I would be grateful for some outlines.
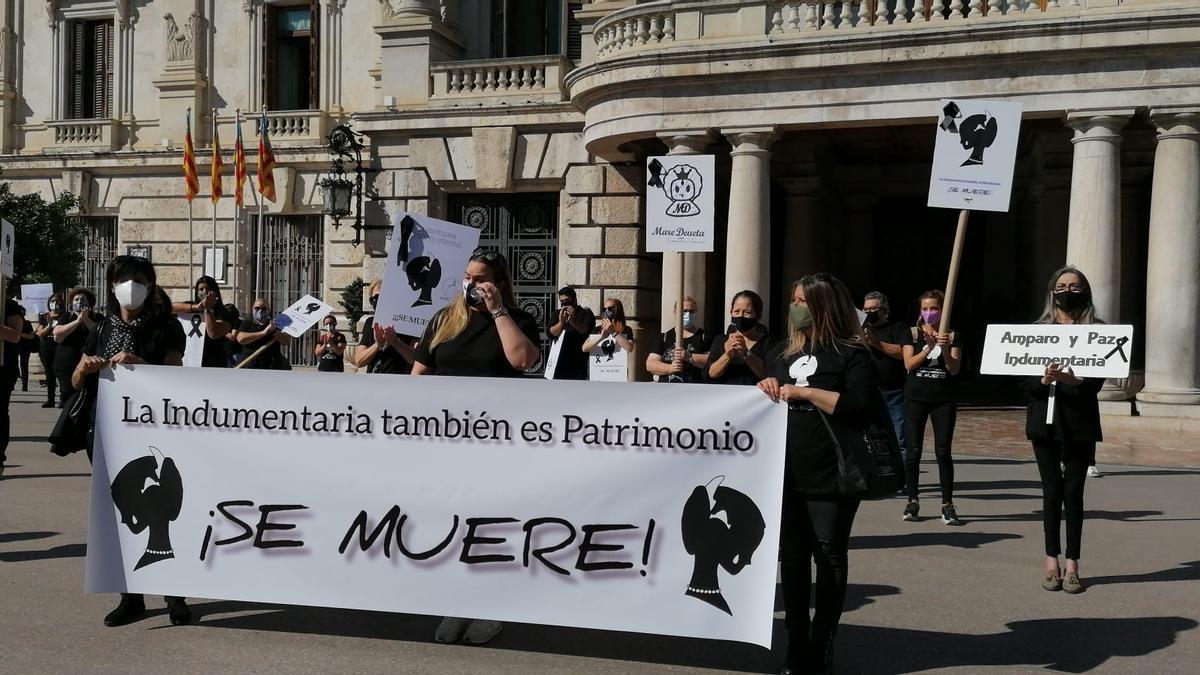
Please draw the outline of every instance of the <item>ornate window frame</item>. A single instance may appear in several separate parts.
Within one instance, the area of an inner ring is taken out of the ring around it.
[[[52,50],[52,101],[50,118],[55,121],[66,121],[67,60],[67,27],[69,22],[77,20],[95,20],[112,19],[114,24],[113,56],[114,62],[111,120],[132,120],[132,100],[134,32],[138,17],[131,0],[45,0],[47,23],[51,30]]]

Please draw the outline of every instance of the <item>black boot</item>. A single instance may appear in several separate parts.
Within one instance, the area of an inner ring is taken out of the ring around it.
[[[170,596],[166,596],[166,602],[169,612],[170,621],[172,625],[186,625],[191,623],[193,617],[190,609],[183,597]]]
[[[806,665],[805,672],[813,675],[822,674],[828,674],[833,672],[833,644],[835,631],[814,625],[809,642],[809,649],[806,655]]]
[[[134,594],[122,593],[118,606],[106,615],[103,622],[105,626],[114,627],[130,623],[142,617],[146,611],[142,594]]]

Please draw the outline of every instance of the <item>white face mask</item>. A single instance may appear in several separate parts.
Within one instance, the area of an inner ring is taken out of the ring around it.
[[[112,287],[113,293],[121,307],[127,310],[138,310],[143,306],[148,294],[147,286],[132,280],[128,280]]]

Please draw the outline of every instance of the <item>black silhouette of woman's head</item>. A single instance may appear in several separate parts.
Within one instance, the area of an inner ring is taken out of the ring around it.
[[[432,304],[431,292],[441,283],[441,262],[436,258],[424,254],[423,242],[429,235],[411,216],[406,215],[400,222],[400,240],[397,247],[397,265],[403,265],[411,289],[419,292],[418,298],[412,303],[412,307],[424,306]]]
[[[717,568],[722,567],[730,574],[736,575],[749,564],[765,533],[765,522],[759,508],[746,494],[720,484],[725,478],[719,475],[706,486],[696,486],[684,505],[681,523],[681,531],[686,551],[694,557],[693,573],[686,594],[706,602],[731,615],[732,611],[722,594],[718,583]]]
[[[971,156],[960,166],[977,165],[982,165],[984,151],[994,143],[998,133],[998,125],[995,117],[984,114],[974,114],[964,119],[959,128],[960,141],[963,148],[971,150]]]
[[[120,470],[111,485],[111,493],[114,503],[121,515],[121,521],[133,534],[139,534],[144,530],[150,530],[145,552],[135,566],[135,570],[158,561],[175,557],[169,535],[169,523],[177,518],[182,507],[183,489],[181,476],[172,459],[162,456],[156,448],[151,447],[152,454],[132,460]]]

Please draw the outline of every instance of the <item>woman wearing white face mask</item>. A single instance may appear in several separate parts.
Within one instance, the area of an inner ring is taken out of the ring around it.
[[[100,322],[104,321],[104,315],[98,311],[95,295],[89,289],[77,288],[69,291],[66,295],[68,303],[66,310],[52,330],[52,335],[56,345],[53,367],[54,373],[58,380],[63,402],[74,393],[75,388],[72,384],[72,376],[80,360],[85,342],[90,331]]]
[[[56,293],[49,299],[47,312],[39,316],[39,327],[35,333],[40,338],[39,355],[43,368],[47,391],[47,401],[41,406],[45,408],[53,408],[60,404],[56,403],[57,379],[53,370],[53,366],[57,350],[57,344],[54,340],[53,330],[64,315],[62,293]]]
[[[72,377],[73,387],[80,389],[86,386],[94,393],[98,384],[98,372],[109,366],[143,364],[181,366],[186,340],[182,327],[172,314],[169,299],[156,287],[156,272],[148,260],[133,256],[118,256],[108,265],[106,277],[109,289],[107,303],[108,317],[89,333],[83,355]],[[122,594],[121,603],[104,618],[106,626],[119,626],[140,618],[145,612],[144,597],[139,594]],[[183,598],[167,596],[171,624],[176,625],[191,623],[191,612]],[[90,461],[92,453],[90,441],[87,453]]]

